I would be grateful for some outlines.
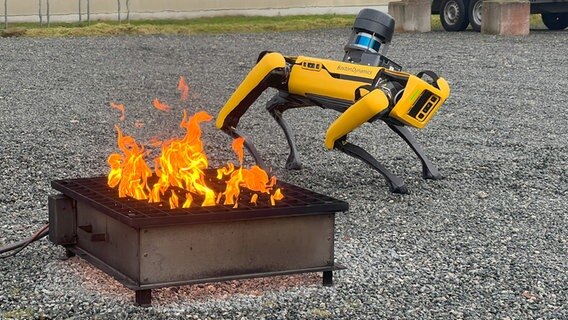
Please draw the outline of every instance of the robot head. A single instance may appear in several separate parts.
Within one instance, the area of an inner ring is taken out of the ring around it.
[[[385,56],[387,51],[388,45],[391,41],[394,30],[395,21],[391,16],[386,13],[376,10],[367,8],[360,11],[355,20],[349,40],[344,49],[346,53],[343,60],[354,63],[378,66],[381,65],[381,56]]]

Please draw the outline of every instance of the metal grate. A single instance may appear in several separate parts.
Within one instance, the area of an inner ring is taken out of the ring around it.
[[[119,198],[117,190],[107,186],[107,177],[92,177],[63,180],[56,180],[51,182],[52,187],[73,199],[87,204],[103,213],[108,215],[134,228],[141,228],[179,224],[189,224],[222,221],[229,221],[255,219],[282,216],[304,215],[339,212],[348,210],[348,203],[290,184],[278,181],[277,186],[283,191],[284,199],[277,201],[275,206],[271,206],[268,195],[259,195],[257,206],[249,202],[253,192],[242,188],[237,209],[229,205],[221,205],[202,207],[203,198],[193,195],[194,199],[191,207],[186,209],[182,208],[170,209],[166,198],[162,203],[151,203],[141,200],[136,200],[129,197]],[[206,174],[208,185],[217,192],[224,190],[224,181],[216,180],[214,170],[209,170]],[[178,193],[180,205],[185,200],[182,193]]]

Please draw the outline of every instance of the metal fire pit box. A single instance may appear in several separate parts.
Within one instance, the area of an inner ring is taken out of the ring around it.
[[[151,289],[179,285],[312,272],[323,272],[323,285],[333,285],[332,272],[339,268],[334,262],[335,213],[348,210],[348,203],[283,182],[276,184],[283,190],[284,198],[273,206],[258,199],[258,206],[248,202],[253,193],[241,192],[238,207],[219,205],[199,208],[200,201],[196,197],[196,206],[185,209],[170,209],[167,203],[150,203],[130,198],[118,198],[117,191],[108,187],[106,176],[52,181],[51,186],[63,194],[49,196],[49,237],[52,242],[66,247],[68,255],[78,255],[116,279],[134,292],[137,305],[147,306],[151,304]],[[209,185],[221,188],[220,182],[210,178]]]

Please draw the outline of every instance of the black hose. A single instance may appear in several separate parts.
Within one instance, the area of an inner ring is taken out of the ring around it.
[[[48,235],[49,233],[49,224],[45,224],[38,232],[32,236],[28,238],[4,247],[0,247],[0,254],[15,250],[17,250],[9,254],[4,256],[0,256],[0,259],[10,257],[15,255],[21,251],[31,243],[40,239]]]

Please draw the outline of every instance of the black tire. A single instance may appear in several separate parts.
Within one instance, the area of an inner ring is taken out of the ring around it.
[[[440,20],[443,27],[447,31],[462,31],[466,29],[469,23],[469,20],[467,12],[466,3],[462,0],[442,0],[440,8]]]
[[[481,0],[470,0],[470,2],[468,8],[468,14],[469,22],[473,30],[477,32],[481,31],[482,15],[482,5],[483,1]]]
[[[544,24],[549,30],[562,30],[568,27],[568,13],[541,13],[541,17]]]

